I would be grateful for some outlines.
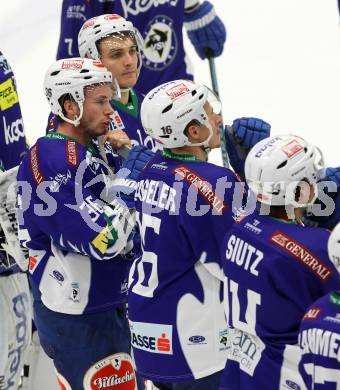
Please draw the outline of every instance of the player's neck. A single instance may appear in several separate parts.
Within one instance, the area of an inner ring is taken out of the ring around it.
[[[89,136],[82,131],[81,129],[77,128],[71,124],[65,122],[65,123],[60,124],[58,127],[57,132],[67,136],[73,139],[78,143],[84,146],[85,147],[89,144],[90,140]]]
[[[121,99],[119,100],[122,104],[126,105],[129,101],[130,93],[130,89],[128,88],[124,89],[122,89],[121,92]]]
[[[197,159],[203,161],[207,161],[207,154],[201,147],[197,147],[185,146],[184,147],[178,148],[174,148],[170,149],[171,153],[173,153],[175,155],[189,155],[193,156]]]

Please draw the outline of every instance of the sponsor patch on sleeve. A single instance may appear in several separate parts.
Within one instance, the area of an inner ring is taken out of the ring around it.
[[[106,227],[93,239],[92,243],[94,247],[95,247],[103,254],[107,251],[108,243],[109,245],[109,241],[108,234],[109,236],[109,231],[108,227]]]
[[[9,108],[18,103],[18,98],[17,93],[14,86],[13,80],[14,79],[10,78],[4,82],[0,84],[0,108],[3,112],[4,111]]]
[[[40,184],[43,180],[44,182],[44,177],[40,170],[39,166],[38,157],[38,146],[37,144],[33,146],[30,152],[30,167],[34,178],[37,184]]]
[[[313,320],[317,318],[321,310],[321,309],[316,307],[312,307],[306,312],[303,318],[303,320]]]
[[[67,141],[66,146],[66,150],[67,160],[70,165],[75,166],[77,165],[78,161],[78,154],[77,149],[76,142],[68,140]]]
[[[215,192],[212,188],[211,183],[207,181],[202,177],[193,171],[184,166],[179,166],[174,169],[173,173],[179,176],[186,182],[190,185],[195,187],[198,192],[204,197],[207,202],[217,213],[222,214],[227,210],[227,206],[224,202]]]
[[[270,239],[274,244],[292,256],[306,267],[322,281],[327,281],[333,274],[332,270],[327,266],[313,253],[309,250],[302,244],[280,231],[275,231],[270,238]]]

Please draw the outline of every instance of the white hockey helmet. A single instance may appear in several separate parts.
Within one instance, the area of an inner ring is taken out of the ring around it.
[[[209,147],[209,142],[213,134],[209,119],[207,114],[203,107],[206,102],[209,102],[215,113],[219,114],[221,110],[221,103],[217,96],[207,87],[188,80],[177,80],[165,83],[151,90],[145,97],[141,106],[141,120],[146,133],[166,148],[174,148],[186,146],[200,146]],[[184,131],[187,125],[193,121],[209,128],[210,133],[208,137],[204,142],[194,144],[190,143]]]
[[[112,86],[112,74],[104,66],[100,61],[89,59],[77,58],[61,59],[50,66],[45,76],[44,85],[45,94],[53,113],[59,116],[68,123],[78,126],[83,113],[83,103],[85,99],[84,92],[84,88],[93,85],[108,83]],[[80,113],[78,117],[73,120],[66,117],[63,112],[63,108],[59,100],[65,94],[70,94],[74,100],[79,105]]]
[[[340,274],[340,223],[338,223],[333,230],[328,240],[328,253],[329,257],[334,264]]]
[[[138,54],[139,58],[138,69],[139,70],[142,64],[141,53],[144,44],[142,36],[137,29],[133,26],[132,22],[128,21],[118,14],[104,14],[93,18],[86,21],[81,28],[78,35],[78,48],[81,57],[85,57],[100,60],[100,55],[98,51],[97,44],[103,38],[113,35],[120,36],[120,34],[124,33],[131,37],[131,39],[135,41],[138,49]]]
[[[317,189],[316,182],[321,176],[324,169],[323,157],[320,150],[300,137],[293,135],[280,135],[267,138],[254,145],[247,157],[245,163],[245,174],[248,185],[253,191],[257,197],[258,201],[273,206],[279,206],[292,205],[295,207],[304,207],[314,202],[317,195]],[[295,191],[298,185],[304,179],[314,187],[314,198],[308,202],[303,204],[295,201]]]

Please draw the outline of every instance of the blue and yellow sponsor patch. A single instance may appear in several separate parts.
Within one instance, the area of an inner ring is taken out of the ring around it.
[[[17,93],[14,86],[13,80],[11,78],[0,84],[0,109],[3,111],[11,107],[19,102]]]
[[[93,240],[92,242],[93,246],[103,254],[105,253],[108,247],[109,243],[109,239],[108,237],[110,233],[108,227],[105,227]]]

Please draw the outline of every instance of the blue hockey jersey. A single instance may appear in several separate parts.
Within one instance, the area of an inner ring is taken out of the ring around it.
[[[77,41],[78,33],[81,27],[86,20],[92,17],[107,13],[113,13],[118,14],[129,20],[140,32],[144,40],[144,49],[142,54],[143,64],[136,88],[145,94],[153,88],[169,80],[182,79],[192,79],[192,75],[188,74],[183,41],[184,0],[166,0],[162,1],[150,0],[145,1],[135,0],[63,0],[61,19],[61,31],[57,55],[57,59],[70,57],[79,56]]]
[[[325,229],[305,228],[266,216],[255,215],[245,218],[228,232],[223,241],[221,256],[225,277],[224,289],[225,309],[228,320],[228,358],[222,378],[221,388],[231,390],[242,389],[303,389],[303,381],[298,372],[300,353],[298,342],[299,324],[308,306],[318,298],[340,285],[337,271],[327,256],[327,242],[329,234]]]
[[[222,370],[226,360],[226,325],[223,309],[221,283],[223,276],[219,263],[219,246],[224,234],[234,222],[233,193],[237,180],[230,170],[197,160],[191,156],[175,156],[166,151],[157,153],[140,175],[135,197],[138,224],[141,236],[143,254],[134,263],[130,271],[128,300],[129,304],[129,316],[133,349],[138,372],[144,377],[160,382],[178,382],[201,378]]]
[[[340,294],[336,292],[332,292],[318,300],[308,309],[301,323],[299,337],[299,344],[302,351],[302,358],[299,367],[300,372],[308,389],[321,390],[336,390],[340,389]]]
[[[29,271],[34,282],[40,289],[42,302],[53,311],[69,314],[81,314],[106,309],[125,302],[127,290],[127,275],[130,264],[128,256],[119,255],[126,244],[131,228],[129,211],[121,206],[117,201],[106,203],[106,185],[109,174],[109,168],[103,161],[94,143],[86,148],[71,139],[59,133],[51,132],[47,136],[40,138],[25,157],[20,166],[18,174],[19,191],[20,225],[19,236],[22,242],[29,250],[30,261]],[[112,158],[109,164],[116,170],[116,160]]]

